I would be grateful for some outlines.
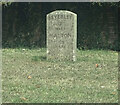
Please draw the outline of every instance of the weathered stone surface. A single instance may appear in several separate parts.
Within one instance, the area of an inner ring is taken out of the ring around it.
[[[77,31],[77,15],[74,13],[69,11],[63,10],[59,10],[52,12],[47,15],[47,59],[63,61],[76,61],[76,47]]]

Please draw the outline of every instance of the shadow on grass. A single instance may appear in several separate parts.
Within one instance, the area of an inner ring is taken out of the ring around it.
[[[46,56],[32,56],[32,61],[46,61]]]
[[[44,56],[32,56],[31,60],[33,61],[37,61],[35,62],[40,61],[46,61],[44,62],[48,61],[46,62],[57,63],[62,63],[71,64],[72,62],[72,64],[77,62],[75,61],[76,62],[72,61],[70,61],[64,60],[66,61],[53,60],[49,60],[51,59],[47,60],[47,57],[43,55]]]

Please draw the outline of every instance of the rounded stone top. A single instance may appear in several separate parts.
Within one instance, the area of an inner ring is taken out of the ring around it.
[[[56,10],[54,11],[47,14],[47,15],[60,14],[67,14],[78,15],[70,11],[66,10]]]

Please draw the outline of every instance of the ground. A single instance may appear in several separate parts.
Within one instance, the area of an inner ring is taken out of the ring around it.
[[[56,62],[52,61],[47,61],[46,58],[46,50],[45,48],[37,49],[29,49],[17,48],[15,49],[3,49],[2,52],[2,99],[3,103],[52,103],[62,103],[60,102],[67,103],[117,103],[118,101],[118,54],[116,51],[98,50],[77,50],[77,61],[75,62],[64,62],[60,61]]]

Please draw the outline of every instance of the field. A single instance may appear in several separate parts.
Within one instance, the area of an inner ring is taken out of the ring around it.
[[[3,103],[63,103],[117,103],[118,101],[118,54],[116,51],[98,50],[77,50],[77,61],[75,62],[64,62],[56,61],[58,62],[51,61],[47,61],[46,58],[46,50],[45,48],[33,49],[27,49],[18,48],[14,49],[3,49],[2,52],[2,99]]]

